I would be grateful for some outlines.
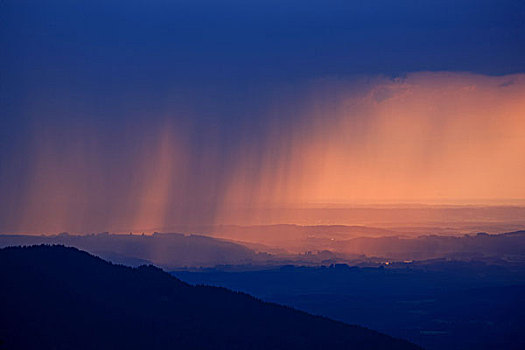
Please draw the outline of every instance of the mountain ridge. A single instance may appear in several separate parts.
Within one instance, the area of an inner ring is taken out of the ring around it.
[[[41,348],[112,349],[122,348],[135,349],[147,348],[162,349],[175,346],[180,349],[318,349],[325,348],[340,349],[357,348],[380,349],[419,349],[417,345],[361,327],[349,325],[275,304],[263,302],[246,294],[215,287],[191,286],[151,265],[134,268],[113,264],[74,248],[41,245],[28,247],[13,247],[0,249],[0,277],[4,283],[0,296],[2,312],[0,318],[0,337],[9,349]]]

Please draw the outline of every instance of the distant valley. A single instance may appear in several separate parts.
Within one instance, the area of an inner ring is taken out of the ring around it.
[[[157,233],[150,235],[98,233],[86,235],[72,235],[65,233],[54,235],[0,235],[0,247],[23,245],[46,244],[61,244],[82,249],[114,262],[134,266],[150,263],[169,269],[175,269],[228,266],[275,266],[290,264],[311,266],[326,265],[337,263],[377,266],[385,263],[389,263],[435,259],[498,261],[525,261],[525,231],[519,231],[496,234],[481,233],[449,236],[441,235],[424,235],[411,237],[383,229],[353,226],[319,226],[273,225],[272,226],[234,227],[232,235],[237,235],[239,231],[245,232],[248,241],[235,241],[231,239],[207,236],[203,234]],[[289,249],[280,248],[278,243]],[[289,244],[282,243],[285,238]]]

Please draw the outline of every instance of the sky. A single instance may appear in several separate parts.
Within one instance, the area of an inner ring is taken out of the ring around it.
[[[186,222],[213,223],[235,222],[234,207],[303,206],[324,203],[503,203],[525,199],[525,70],[525,2],[497,0],[413,1],[283,1],[178,1],[174,0],[124,1],[43,1],[3,0],[0,7],[0,231],[142,229]]]

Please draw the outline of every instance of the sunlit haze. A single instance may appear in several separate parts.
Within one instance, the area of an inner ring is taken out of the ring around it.
[[[262,209],[395,204],[472,204],[477,205],[514,204],[525,196],[525,76],[520,74],[494,77],[464,73],[422,72],[395,78],[374,77],[349,80],[327,78],[281,89],[275,93],[279,97],[254,112],[267,114],[266,123],[253,126],[248,119],[246,129],[224,132],[206,128],[210,135],[197,135],[206,138],[201,145],[195,146],[192,126],[178,118],[177,105],[152,118],[153,122],[139,127],[125,122],[114,130],[108,131],[93,121],[68,119],[66,132],[54,125],[34,119],[28,144],[30,171],[25,182],[12,194],[20,197],[20,209],[3,225],[18,230],[87,230],[94,229],[153,230],[178,224],[215,223],[227,224],[246,223]]]

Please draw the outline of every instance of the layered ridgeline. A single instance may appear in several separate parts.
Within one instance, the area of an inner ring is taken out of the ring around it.
[[[175,233],[157,233],[150,235],[111,234],[107,233],[83,235],[60,234],[47,236],[41,235],[0,235],[0,247],[24,245],[57,244],[74,247],[89,252],[112,262],[133,266],[152,264],[169,270],[199,267],[215,267],[220,265],[241,266],[277,266],[289,264],[300,265],[329,265],[335,263],[345,263],[353,265],[374,264],[382,264],[386,262],[437,259],[492,261],[498,260],[509,261],[522,261],[525,257],[525,230],[498,234],[489,234],[481,233],[461,235],[423,235],[412,237],[397,232],[365,227],[276,225],[253,227],[233,227],[221,228],[220,237]],[[245,233],[245,241],[233,241],[234,236],[241,236],[241,232]]]
[[[254,251],[242,245],[219,239],[197,235],[188,235],[177,233],[155,233],[151,235],[145,235],[111,234],[105,233],[82,235],[72,235],[65,233],[54,235],[0,235],[0,247],[48,244],[52,245],[56,244],[74,247],[89,252],[109,261],[130,266],[138,266],[146,264],[152,264],[166,268],[175,268],[189,266],[214,266],[224,264],[243,264],[264,259],[266,254],[258,254]]]
[[[0,250],[0,278],[3,284],[0,293],[0,339],[5,349],[165,349],[169,348],[188,349],[419,349],[416,345],[361,327],[348,325],[274,304],[263,302],[248,295],[214,287],[191,286],[153,266],[134,268],[115,265],[76,249],[59,246],[6,247]]]

